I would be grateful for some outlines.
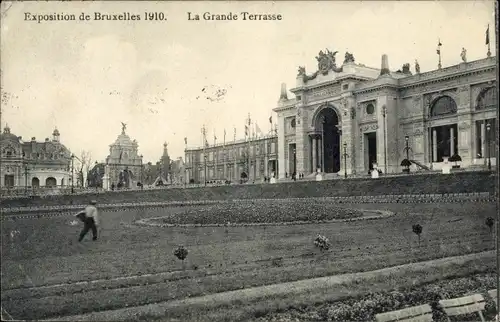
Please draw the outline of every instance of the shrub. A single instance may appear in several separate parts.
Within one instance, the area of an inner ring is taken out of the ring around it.
[[[320,250],[328,250],[330,246],[329,240],[325,236],[319,235],[315,238],[314,243],[315,246],[320,248]]]
[[[415,224],[412,226],[412,230],[418,237],[418,243],[420,247],[420,236],[422,232],[423,229],[421,225],[419,224]]]
[[[493,226],[495,222],[495,219],[492,217],[487,217],[485,222],[488,227],[490,231],[491,234],[492,232]]]
[[[184,267],[184,261],[188,254],[188,250],[181,245],[174,251],[174,256],[175,256],[180,260],[182,261]]]

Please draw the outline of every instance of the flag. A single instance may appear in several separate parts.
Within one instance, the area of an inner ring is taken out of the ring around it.
[[[245,125],[245,136],[248,136],[249,135],[248,131],[249,133],[249,129],[248,125]]]
[[[269,117],[269,121],[272,125],[272,116]]]
[[[437,54],[440,55],[441,51],[440,53],[440,48],[442,45],[443,44],[439,41],[441,40],[438,41]]]
[[[490,44],[489,31],[489,23],[486,31],[486,39],[485,44],[488,45]]]
[[[256,122],[255,126],[257,135],[259,136],[262,135],[262,131],[261,130],[257,124]]]
[[[205,138],[205,147],[209,147],[208,139],[207,141]]]

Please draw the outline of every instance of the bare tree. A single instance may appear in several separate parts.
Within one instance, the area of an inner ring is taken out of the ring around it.
[[[79,174],[80,182],[82,187],[84,186],[89,172],[92,166],[92,156],[90,151],[81,150],[81,154],[79,159],[80,163]]]

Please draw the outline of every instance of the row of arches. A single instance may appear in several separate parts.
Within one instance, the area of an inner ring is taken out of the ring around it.
[[[340,171],[342,158],[341,143],[340,116],[336,108],[330,104],[326,104],[318,110],[312,118],[311,124],[314,129],[310,136],[309,142],[311,146],[311,160],[310,171],[315,172],[317,168],[326,173],[337,173]],[[457,105],[455,101],[452,97],[444,95],[436,99],[431,103],[430,112],[430,117],[437,117],[451,115],[457,113]],[[479,110],[495,107],[497,103],[497,97],[495,87],[490,87],[481,91],[478,97],[476,109]],[[376,161],[376,147],[369,147],[375,145],[376,139],[368,137],[367,142],[367,155],[365,156],[369,161],[370,166],[372,161]],[[295,145],[290,143],[289,152],[289,168],[291,172],[295,171],[297,162],[296,158]],[[445,146],[452,145],[451,150],[457,151],[456,140],[452,138],[457,135],[457,127],[451,129],[447,129],[447,135],[452,134],[451,143]],[[436,142],[439,151],[439,146]]]
[[[449,96],[445,95],[439,97],[432,102],[430,108],[430,117],[437,117],[456,114],[457,110],[457,105],[454,99]],[[496,91],[494,87],[489,87],[481,91],[478,96],[475,109],[478,110],[483,110],[488,108],[497,107],[497,96]]]
[[[45,181],[45,187],[55,187],[57,186],[57,182],[56,178],[52,177],[48,177]],[[37,188],[35,187],[40,187],[40,180],[38,177],[34,177],[31,181],[31,186]],[[61,179],[61,186],[64,186],[64,179],[65,178]]]

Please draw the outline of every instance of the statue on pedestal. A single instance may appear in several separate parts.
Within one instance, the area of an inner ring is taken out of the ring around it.
[[[354,63],[355,61],[355,59],[352,53],[346,52],[345,55],[344,64],[346,63],[350,63],[350,62]]]
[[[420,72],[420,68],[419,64],[417,60],[415,60],[415,71],[418,75]]]
[[[461,55],[460,55],[463,62],[467,62],[466,55],[467,52],[465,48],[462,48],[462,50]]]
[[[121,122],[122,126],[122,134],[125,134],[125,132],[127,124],[126,124],[123,122]]]

